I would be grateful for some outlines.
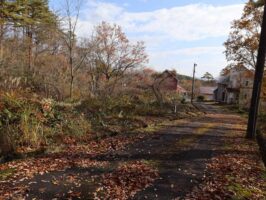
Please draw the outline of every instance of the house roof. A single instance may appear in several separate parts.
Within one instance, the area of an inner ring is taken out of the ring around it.
[[[177,80],[178,80],[178,79],[177,75],[175,71],[166,70],[162,73],[166,73],[171,77],[172,77]]]
[[[216,87],[201,87],[199,88],[200,94],[203,94],[208,95],[209,93],[209,95],[213,94],[216,89],[218,88]]]

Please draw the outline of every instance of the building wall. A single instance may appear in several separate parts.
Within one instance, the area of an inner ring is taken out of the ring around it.
[[[226,98],[226,94],[225,89],[226,89],[224,85],[220,84],[218,84],[218,88],[216,97],[216,101],[219,102],[225,102]]]
[[[226,103],[230,104],[234,104],[238,103],[239,99],[239,94],[236,92],[228,92],[226,95]]]
[[[244,77],[241,82],[240,92],[239,99],[239,106],[243,108],[249,108],[250,106],[252,96],[253,82],[253,77],[246,76],[248,77]]]
[[[162,82],[164,83],[162,83],[160,88],[163,90],[168,91],[175,91],[177,90],[177,86],[178,82],[174,77],[169,77]]]
[[[230,72],[229,84],[228,87],[233,88],[238,88],[240,87],[240,83],[242,72],[235,69],[232,69]]]

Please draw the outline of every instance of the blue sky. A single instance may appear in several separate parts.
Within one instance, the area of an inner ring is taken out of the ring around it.
[[[221,1],[213,0],[129,0],[83,0],[83,4],[77,33],[81,37],[86,37],[90,35],[92,28],[103,20],[111,23],[115,23],[121,26],[126,33],[129,39],[134,42],[141,40],[145,42],[150,62],[146,65],[159,71],[166,69],[174,69],[183,74],[191,75],[194,61],[198,64],[197,75],[199,78],[207,71],[218,77],[220,70],[227,65],[223,52],[224,50],[223,44],[229,33],[231,21],[240,17],[242,12],[245,0],[223,0]],[[65,0],[52,0],[50,4],[52,8],[57,10],[62,8],[62,2]]]

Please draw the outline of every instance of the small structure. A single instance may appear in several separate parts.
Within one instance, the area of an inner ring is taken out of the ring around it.
[[[213,101],[215,100],[214,96],[214,92],[216,89],[216,87],[200,87],[199,90],[199,96],[203,96],[204,98],[204,100],[209,101]]]

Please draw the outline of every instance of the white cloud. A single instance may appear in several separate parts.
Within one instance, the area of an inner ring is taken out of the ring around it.
[[[232,21],[240,17],[243,9],[243,4],[220,6],[216,6],[204,4],[194,4],[166,9],[161,9],[148,12],[129,12],[127,5],[123,5],[119,6],[114,4],[96,0],[88,0],[86,5],[82,9],[81,17],[79,21],[78,35],[82,37],[89,37],[93,26],[103,21],[119,24],[127,34],[132,41],[141,40],[145,41],[150,57],[150,62],[153,67],[160,70],[170,67],[179,66],[183,67],[180,71],[186,74],[190,75],[190,66],[193,64],[194,60],[204,66],[203,71],[209,71],[217,75],[221,68],[225,66],[226,62],[223,53],[224,49],[221,42],[221,46],[208,46],[208,39],[213,38],[225,37],[228,35]],[[204,47],[185,48],[178,46],[181,42],[187,42],[192,43],[201,40],[207,41]],[[164,50],[168,46],[172,50]]]
[[[105,21],[114,22],[122,26],[127,32],[144,33],[155,33],[167,36],[179,40],[187,40],[185,41],[197,40],[212,37],[224,36],[228,34],[230,27],[230,22],[234,19],[239,18],[242,12],[243,5],[215,6],[203,4],[195,4],[179,7],[175,7],[168,9],[161,9],[149,12],[128,12],[125,8],[109,3],[94,1],[88,1],[86,8],[82,11],[83,18],[80,23],[86,24],[83,22],[88,21],[91,23],[98,23],[103,20]],[[83,25],[83,29],[87,28]]]
[[[161,71],[166,68],[174,68],[180,73],[188,75],[192,75],[193,64],[196,63],[198,64],[197,71],[197,76],[201,76],[203,74],[207,71],[211,73],[215,76],[218,76],[221,70],[226,64],[226,62],[223,56],[224,47],[220,46],[215,46],[211,47],[207,46],[206,47],[202,47],[188,48],[179,49],[168,51],[163,51],[151,52],[150,55],[151,64],[156,70]]]
[[[209,46],[205,46],[207,47],[202,47],[186,48],[174,50],[168,51],[159,51],[153,54],[155,56],[165,57],[174,56],[193,56],[198,55],[196,56],[205,55],[213,55],[218,54],[224,51],[224,47],[220,46],[215,46],[211,47]]]

